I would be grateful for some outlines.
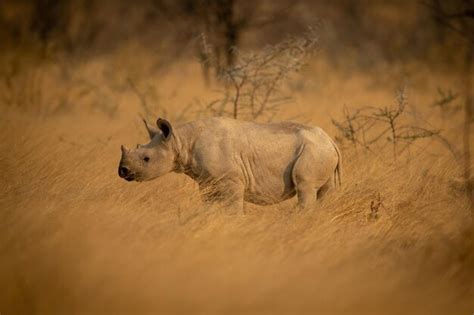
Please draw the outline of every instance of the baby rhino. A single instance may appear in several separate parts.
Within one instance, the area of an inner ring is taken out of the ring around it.
[[[173,128],[169,122],[158,118],[156,127],[145,123],[151,141],[132,150],[122,146],[122,155],[118,171],[120,176],[128,181],[147,181],[171,172],[184,173],[197,182],[205,200],[211,201],[220,200],[232,209],[241,212],[245,201],[261,205],[268,205],[283,201],[297,195],[299,207],[308,208],[336,184],[336,176],[340,184],[341,155],[337,146],[323,130],[317,127],[310,127],[292,122],[281,122],[262,124],[225,118],[210,118],[180,125]]]

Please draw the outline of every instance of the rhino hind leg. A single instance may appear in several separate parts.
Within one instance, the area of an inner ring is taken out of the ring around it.
[[[317,194],[317,199],[319,200],[323,198],[329,190],[330,190],[335,187],[334,182],[334,175],[332,175],[328,181],[322,186],[318,189]]]
[[[292,177],[298,200],[298,207],[305,209],[310,208],[315,205],[317,199],[322,198],[325,194],[332,186],[333,181],[330,169],[325,166],[326,162],[324,158],[318,151],[311,147],[306,146],[297,159],[293,168]]]
[[[317,191],[314,187],[310,182],[306,182],[300,181],[296,186],[296,190],[298,201],[298,206],[302,209],[306,209],[311,208],[315,204],[317,196]]]

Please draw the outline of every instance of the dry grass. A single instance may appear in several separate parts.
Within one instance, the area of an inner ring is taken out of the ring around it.
[[[217,208],[206,208],[200,203],[194,183],[181,175],[171,174],[149,183],[128,183],[118,178],[119,145],[146,141],[138,115],[141,101],[125,89],[117,95],[117,114],[113,118],[100,112],[92,114],[87,106],[77,107],[68,113],[40,118],[33,112],[3,106],[0,121],[0,225],[0,313],[5,314],[145,313],[274,314],[324,313],[329,314],[470,314],[474,309],[472,267],[466,255],[466,231],[470,223],[469,206],[455,180],[462,174],[445,148],[422,142],[423,150],[394,162],[360,151],[345,149],[343,188],[333,192],[314,209],[300,213],[293,208],[294,200],[270,207],[249,206],[246,216],[227,216]],[[335,134],[330,118],[339,114],[344,104],[387,104],[393,100],[393,85],[372,85],[370,77],[359,73],[351,76],[336,73],[322,63],[308,68],[294,87],[297,102],[280,114],[280,118],[299,116],[300,120],[319,125]],[[196,97],[212,99],[212,94],[199,83],[198,65],[179,64],[178,68],[147,82],[157,82],[158,95],[150,105],[162,106],[174,117]],[[420,83],[414,73],[411,96],[420,111],[431,109],[433,86],[445,84],[446,78]],[[96,76],[90,75],[100,89],[106,89]],[[453,117],[447,125],[455,125],[459,118]],[[127,75],[115,79],[124,83]],[[192,110],[185,119],[194,118]]]

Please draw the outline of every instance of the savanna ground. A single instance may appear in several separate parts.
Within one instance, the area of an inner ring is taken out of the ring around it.
[[[273,120],[291,119],[324,128],[334,138],[345,139],[331,120],[342,121],[345,108],[397,106],[397,88],[406,87],[406,123],[439,131],[443,138],[429,136],[415,139],[394,156],[392,143],[384,138],[369,150],[346,139],[341,144],[344,156],[342,186],[329,194],[313,209],[302,211],[295,208],[295,199],[273,206],[263,207],[248,205],[244,216],[229,216],[219,206],[209,207],[201,203],[196,185],[183,175],[171,174],[147,183],[129,183],[119,178],[117,172],[121,143],[130,146],[148,141],[141,120],[142,116],[154,121],[159,114],[176,124],[207,116],[204,105],[219,96],[219,81],[205,85],[200,64],[196,58],[185,56],[166,67],[154,67],[162,62],[159,54],[145,50],[134,41],[127,41],[110,52],[74,61],[66,59],[42,60],[30,51],[13,50],[2,53],[3,68],[16,67],[18,71],[9,84],[5,76],[0,121],[0,314],[162,313],[249,314],[471,314],[474,310],[474,267],[469,238],[472,206],[466,196],[462,180],[462,165],[445,144],[460,152],[462,112],[455,108],[462,102],[456,99],[448,111],[435,105],[439,98],[438,88],[460,92],[463,81],[451,64],[435,66],[414,62],[392,64],[378,63],[369,67],[361,67],[349,55],[334,64],[331,54],[322,47],[284,88],[294,99],[280,107]]]

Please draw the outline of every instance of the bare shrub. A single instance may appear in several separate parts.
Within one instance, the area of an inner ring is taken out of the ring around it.
[[[442,114],[443,119],[445,116],[453,114],[461,109],[461,106],[454,104],[454,100],[455,101],[459,99],[459,94],[455,94],[452,90],[448,89],[449,90],[443,90],[442,88],[438,87],[438,97],[434,103],[433,102],[433,106],[440,109]]]
[[[275,45],[266,47],[259,51],[244,53],[234,48],[232,52],[235,57],[235,65],[221,70],[218,76],[226,87],[221,91],[222,97],[207,104],[205,111],[218,116],[230,116],[234,118],[271,120],[282,105],[292,100],[284,91],[284,84],[294,73],[298,72],[318,46],[318,37],[314,28],[310,28],[301,37],[291,37]],[[201,62],[212,63],[213,56],[210,47],[202,51],[209,53],[205,58],[201,58]]]
[[[397,92],[397,100],[394,106],[377,107],[369,106],[352,110],[345,108],[343,112],[344,118],[341,122],[332,118],[333,125],[339,130],[340,135],[336,138],[340,143],[349,142],[354,148],[361,147],[374,153],[379,152],[388,144],[391,144],[393,157],[395,159],[412,145],[416,140],[427,138],[438,140],[454,154],[455,153],[448,141],[441,135],[441,131],[427,126],[420,125],[415,121],[410,121],[408,111],[406,110],[408,103],[405,88]]]
[[[377,220],[379,217],[379,210],[380,208],[384,208],[383,199],[380,193],[377,193],[374,197],[374,198],[370,203],[370,212],[368,215],[368,220],[371,221]]]

